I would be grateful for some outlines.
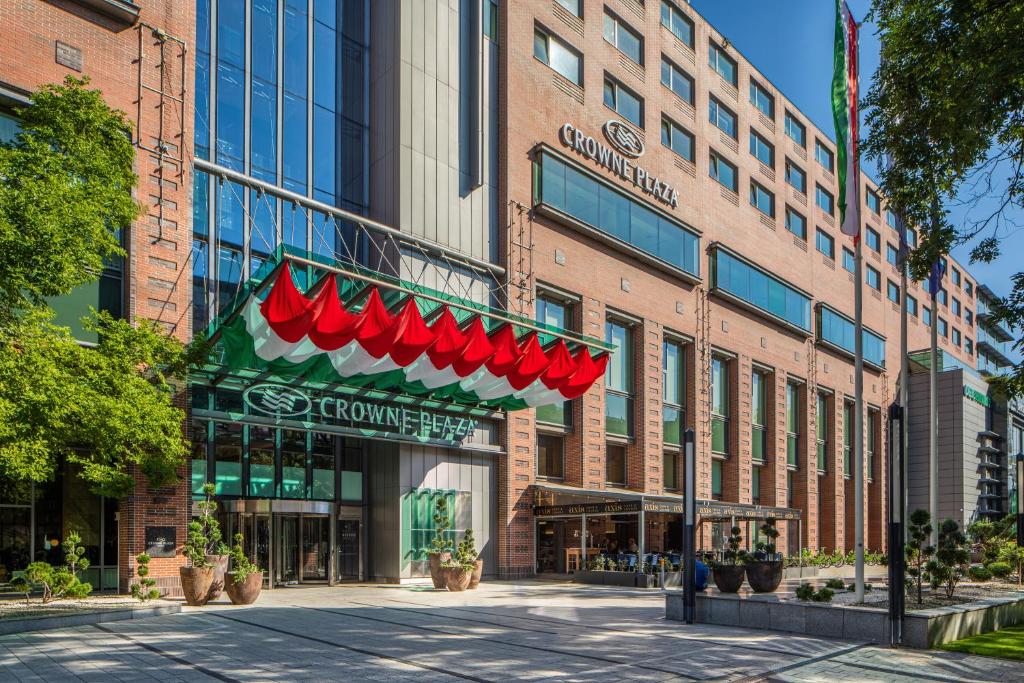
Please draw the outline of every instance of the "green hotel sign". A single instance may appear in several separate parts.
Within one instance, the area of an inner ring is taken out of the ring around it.
[[[963,388],[963,393],[966,398],[987,408],[991,406],[991,398],[984,393],[965,385]]]

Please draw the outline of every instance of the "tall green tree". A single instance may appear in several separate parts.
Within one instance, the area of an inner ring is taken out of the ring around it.
[[[979,240],[971,255],[974,262],[991,262],[1000,256],[1002,239],[1024,216],[1024,12],[1021,0],[874,0],[869,18],[877,24],[881,39],[881,62],[865,100],[869,135],[862,145],[867,156],[880,160],[887,154],[892,165],[883,164],[881,187],[892,209],[920,230],[920,241],[910,258],[911,275],[922,280],[938,257],[960,244]],[[1012,327],[1024,325],[1024,273],[1014,275],[1012,292],[995,307],[993,319]],[[1024,395],[1024,365],[1017,365],[1009,376],[996,382],[1011,395]],[[942,206],[962,207],[965,218],[954,223]]]
[[[62,85],[46,85],[31,96],[31,104],[18,112],[20,131],[13,142],[0,143],[0,274],[0,325],[17,311],[41,305],[45,297],[58,296],[97,278],[105,259],[123,254],[118,236],[140,214],[141,208],[131,195],[138,179],[133,170],[134,151],[130,124],[123,113],[109,108],[98,90],[87,89],[88,80],[69,77]]]
[[[155,486],[172,483],[188,449],[182,430],[184,412],[173,405],[174,381],[183,377],[193,353],[148,320],[134,325],[94,311],[84,321],[86,328],[96,332],[99,340],[95,349],[76,342],[68,329],[51,324],[53,314],[44,301],[98,278],[105,259],[123,254],[118,236],[139,214],[140,208],[131,195],[136,183],[131,128],[123,113],[111,109],[96,90],[87,89],[88,81],[69,78],[61,85],[46,86],[32,96],[31,104],[18,112],[21,131],[13,142],[0,144],[0,477],[13,487],[52,479],[64,461],[76,466],[82,479],[97,493],[113,497],[125,496],[134,487],[133,469],[138,468]]]

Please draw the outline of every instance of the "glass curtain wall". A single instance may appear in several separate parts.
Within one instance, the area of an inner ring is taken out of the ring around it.
[[[368,203],[368,0],[197,0],[195,144],[198,157],[337,207],[366,214]],[[195,172],[193,265],[194,285],[193,330],[201,330],[237,293],[240,283],[254,273],[280,242],[336,259],[347,228],[324,215],[284,203],[231,182],[221,182],[201,172]]]

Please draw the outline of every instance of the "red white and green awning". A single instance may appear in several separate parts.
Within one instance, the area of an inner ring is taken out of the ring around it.
[[[582,396],[604,373],[609,353],[599,344],[586,344],[561,332],[465,306],[419,301],[416,294],[381,285],[347,280],[343,273],[328,272],[305,292],[298,290],[287,260],[269,276],[270,285],[251,291],[218,329],[222,364],[229,370],[255,370],[282,378],[369,388],[465,405],[511,410],[550,404]],[[420,307],[428,311],[426,320]],[[267,292],[263,299],[257,291]]]

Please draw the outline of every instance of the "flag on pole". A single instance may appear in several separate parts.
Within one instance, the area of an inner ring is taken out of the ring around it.
[[[933,263],[929,277],[929,292],[932,299],[936,298],[938,292],[942,286],[942,282],[945,272],[945,259],[939,258]]]
[[[839,184],[839,201],[841,232],[854,238],[855,242],[860,238],[860,229],[858,191],[859,180],[858,125],[858,41],[857,24],[844,0],[836,0],[836,18],[834,46],[834,70],[832,86],[832,106],[837,138]]]

